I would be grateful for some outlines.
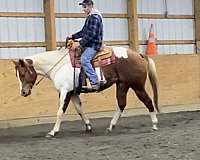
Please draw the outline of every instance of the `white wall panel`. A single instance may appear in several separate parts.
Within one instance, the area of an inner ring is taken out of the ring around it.
[[[164,0],[138,0],[137,3],[137,10],[138,14],[161,14],[165,13],[165,5]]]
[[[97,9],[103,13],[127,13],[127,0],[117,0],[117,3],[116,0],[94,0],[95,6]],[[82,12],[82,8],[83,7],[79,6],[79,2],[83,1],[82,0],[78,1],[70,0],[55,0],[55,11],[58,13],[78,13]]]
[[[148,37],[149,29],[151,24],[154,24],[154,27],[157,39],[160,40],[193,40],[195,39],[194,32],[194,24],[193,20],[183,19],[140,19],[139,22],[139,39],[142,40],[146,40]]]
[[[30,41],[29,42],[33,41],[34,42],[41,41],[45,41],[44,21],[44,19],[42,18],[16,18],[0,17],[0,42],[26,42]]]
[[[114,19],[106,18],[106,19],[104,18],[104,40],[108,41],[109,40],[128,40],[128,21],[125,19],[120,19],[116,18]],[[57,41],[64,41],[67,35],[70,35],[80,30],[81,30],[82,27],[84,23],[84,19],[80,18],[73,19],[71,18],[67,19],[61,18],[57,18],[56,23],[56,29]]]
[[[0,12],[43,12],[43,0],[0,0]]]
[[[34,48],[0,48],[0,59],[13,59],[22,58],[33,55],[38,53],[45,52],[46,50],[46,48],[42,47],[36,47]]]
[[[84,19],[82,18],[78,18],[74,19],[70,18],[57,18],[56,21],[56,40],[59,41],[65,41],[66,36],[68,36],[78,31],[83,27],[84,23]]]
[[[104,40],[108,41],[113,40],[128,40],[128,20],[126,19],[116,19],[106,18],[108,19],[104,19],[104,27],[105,25],[104,34]]]
[[[194,3],[193,5],[193,0],[167,0],[167,2],[168,14],[172,14],[174,15],[178,14],[179,15],[193,15],[194,13],[194,8],[193,10]]]
[[[189,15],[193,15],[193,0],[138,0],[138,6],[137,4],[138,10],[137,12],[140,14],[165,14],[166,10],[168,13],[168,14]]]
[[[195,52],[195,45],[191,44],[187,45],[158,45],[157,47],[158,55],[169,54],[191,54]],[[144,54],[146,49],[146,45],[140,45],[140,53],[143,53]]]

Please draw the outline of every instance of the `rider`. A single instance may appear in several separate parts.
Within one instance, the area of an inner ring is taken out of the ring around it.
[[[75,42],[72,47],[72,49],[74,49],[78,47],[81,47],[85,49],[81,56],[81,64],[86,74],[90,81],[93,90],[99,90],[100,86],[100,81],[99,83],[98,77],[95,71],[92,66],[91,62],[92,60],[100,49],[102,45],[103,35],[103,29],[102,16],[100,12],[98,10],[94,9],[94,4],[92,0],[83,0],[83,2],[78,4],[82,6],[84,13],[86,13],[87,17],[85,21],[85,23],[82,29],[78,32],[74,34],[70,37],[68,38],[77,39],[81,38],[80,42]]]

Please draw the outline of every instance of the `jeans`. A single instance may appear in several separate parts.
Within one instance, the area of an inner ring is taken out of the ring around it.
[[[94,58],[97,53],[98,52],[94,49],[90,47],[88,47],[88,49],[87,47],[83,53],[82,52],[81,59],[81,64],[83,68],[83,69],[90,81],[91,85],[97,84],[98,82],[98,77],[95,71],[92,66],[91,62],[93,58]]]

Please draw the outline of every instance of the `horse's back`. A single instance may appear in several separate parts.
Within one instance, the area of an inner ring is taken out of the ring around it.
[[[142,84],[145,83],[147,75],[147,63],[145,59],[139,54],[138,53],[126,48],[121,47],[115,48],[116,50],[117,48],[119,52],[122,51],[120,52],[122,53],[117,53],[117,58],[116,63],[107,67],[106,71],[109,78],[113,77],[117,77],[118,79],[118,81],[124,82],[131,85],[133,84],[140,83]],[[116,51],[114,49],[115,54],[116,54]]]

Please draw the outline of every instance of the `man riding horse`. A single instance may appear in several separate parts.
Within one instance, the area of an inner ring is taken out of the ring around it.
[[[82,29],[78,32],[67,38],[72,39],[77,39],[81,38],[80,42],[75,42],[73,45],[71,49],[74,50],[79,47],[84,48],[84,51],[81,56],[81,65],[89,80],[94,91],[98,91],[100,87],[100,83],[98,79],[98,77],[91,63],[92,60],[100,49],[102,45],[103,35],[103,29],[102,16],[100,12],[97,10],[93,8],[94,4],[92,0],[83,0],[83,2],[78,4],[82,6],[83,10],[87,15],[87,19],[86,17],[85,23]]]
[[[158,92],[158,80],[155,63],[150,57],[140,54],[128,48],[112,46],[112,54],[115,60],[113,62],[100,67],[106,81],[101,90],[111,87],[114,84],[116,84],[116,88],[117,110],[113,117],[107,130],[111,132],[116,125],[126,106],[127,102],[127,94],[129,89],[132,89],[136,95],[144,104],[149,111],[153,126],[153,130],[158,130],[157,126],[158,120],[156,115],[159,111],[158,100],[159,93]],[[82,110],[81,100],[79,94],[73,90],[78,87],[79,83],[80,68],[74,68],[71,53],[72,53],[69,48],[64,48],[61,50],[50,51],[36,54],[32,56],[26,57],[24,59],[12,60],[15,65],[16,75],[19,82],[20,94],[25,97],[31,95],[31,91],[37,79],[38,74],[48,78],[53,82],[54,86],[59,93],[59,108],[57,112],[57,117],[56,122],[52,130],[47,135],[47,137],[53,137],[59,132],[62,118],[69,104],[70,100],[73,102],[78,113],[84,121],[86,127],[86,131],[92,131],[91,123]],[[83,68],[91,83],[94,90],[99,90],[99,81],[95,72],[91,64],[92,59],[100,48],[102,44],[102,36],[103,28],[101,14],[93,9],[93,2],[90,0],[85,0],[79,5],[82,5],[84,10],[88,15],[83,29],[70,37],[73,39],[83,38],[80,41],[72,45],[72,50],[80,46],[86,48],[81,57],[81,61]],[[152,87],[153,95],[153,101],[146,91],[145,85],[147,80],[148,75]],[[107,61],[111,62],[111,60]]]

